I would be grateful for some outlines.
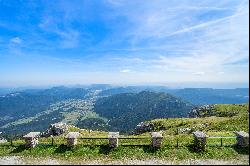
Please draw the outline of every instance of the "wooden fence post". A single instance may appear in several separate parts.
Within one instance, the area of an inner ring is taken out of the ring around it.
[[[52,147],[54,144],[54,139],[52,135]]]

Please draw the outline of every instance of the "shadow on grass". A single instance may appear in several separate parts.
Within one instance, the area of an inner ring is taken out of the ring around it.
[[[30,148],[25,147],[25,145],[20,145],[18,146],[12,151],[10,152],[13,153],[19,153]]]
[[[0,147],[17,147],[16,145],[14,146],[13,144],[13,146],[5,144],[0,144]]]
[[[150,154],[157,152],[159,149],[160,151],[160,148],[156,148],[151,146],[152,145],[144,145],[143,147],[143,151],[146,153],[152,153]]]
[[[66,153],[64,152],[72,150],[72,148],[65,146],[67,145],[62,144],[53,152],[56,153]]]
[[[100,147],[99,153],[102,154],[108,155],[113,148],[109,147],[109,145],[102,145],[98,146]]]
[[[143,151],[147,153],[154,153],[160,149],[161,148],[153,148],[152,146],[148,145],[120,145],[118,148],[118,149],[123,147],[129,147],[133,148],[135,147],[139,147],[143,148]],[[108,146],[110,145],[102,145],[98,146],[100,147],[99,153],[102,154],[108,155],[111,151],[116,150],[117,150],[117,148],[112,148]]]
[[[234,145],[232,146],[235,151],[240,154],[249,155],[249,147],[240,147],[236,145]]]
[[[206,152],[206,147],[198,147],[198,146],[194,144],[191,144],[187,145],[187,147],[189,151],[189,152],[194,153],[202,153]]]
[[[54,146],[50,144],[40,143],[35,147],[43,148],[47,148],[52,147]]]

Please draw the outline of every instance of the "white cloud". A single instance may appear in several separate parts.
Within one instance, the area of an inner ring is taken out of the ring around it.
[[[128,24],[120,24],[127,26],[122,28],[122,33],[118,30],[114,32],[117,33],[117,39],[113,36],[115,41],[124,40],[131,44],[126,48],[121,48],[120,51],[131,51],[119,57],[120,65],[126,66],[130,65],[138,71],[145,73],[150,70],[150,75],[154,75],[155,80],[174,80],[181,81],[185,80],[194,81],[243,81],[247,80],[247,72],[248,63],[240,64],[237,62],[245,62],[249,59],[248,55],[249,43],[247,36],[249,35],[248,1],[215,1],[211,0],[195,2],[191,1],[168,1],[167,4],[165,0],[149,1],[145,0],[142,4],[140,1],[127,1],[121,5],[115,5],[113,17],[126,17]],[[196,77],[203,75],[207,77]],[[224,73],[217,71],[226,71]],[[140,77],[133,77],[136,79]]]
[[[118,5],[119,6],[123,4],[125,2],[121,0],[106,0],[107,3],[113,5]]]
[[[226,73],[222,71],[221,71],[217,73],[221,75],[224,74]]]
[[[237,13],[237,14],[222,18],[215,20],[210,21],[196,25],[181,29],[182,30],[178,30],[172,33],[168,34],[165,36],[163,37],[168,37],[173,35],[182,34],[180,33],[185,33],[195,30],[203,28],[205,28],[214,24],[219,24],[219,23],[224,21],[231,20],[233,18],[238,16],[242,14],[243,13]]]
[[[58,32],[58,33],[61,37],[62,39],[61,44],[62,48],[74,48],[78,46],[79,45],[80,35],[77,31],[76,31],[70,30],[72,31],[64,32]]]
[[[10,38],[10,42],[15,44],[19,44],[23,41],[18,37],[15,37],[11,39]]]
[[[79,46],[79,43],[81,39],[81,35],[85,37],[87,36],[84,34],[82,34],[77,30],[71,27],[69,23],[71,18],[75,13],[72,8],[65,7],[67,8],[63,10],[62,11],[62,18],[56,17],[52,15],[52,16],[46,14],[44,15],[42,20],[38,26],[42,30],[46,32],[53,33],[59,36],[59,40],[55,42],[59,42],[58,46],[59,46],[62,48],[75,48]],[[60,25],[64,24],[63,25],[63,26]],[[61,5],[64,3],[60,4]]]
[[[119,72],[124,73],[128,73],[132,71],[129,69],[124,69]]]
[[[197,75],[201,76],[206,74],[205,73],[205,72],[196,72],[192,74]]]

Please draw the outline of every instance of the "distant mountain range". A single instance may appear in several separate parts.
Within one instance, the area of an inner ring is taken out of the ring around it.
[[[249,88],[227,89],[193,88],[181,89],[172,89],[162,86],[133,86],[121,87],[104,84],[95,84],[97,85],[70,87],[59,86],[48,89],[29,89],[6,93],[9,91],[5,89],[5,93],[0,94],[0,131],[7,133],[23,133],[34,130],[43,130],[47,128],[49,124],[62,121],[83,128],[105,130],[131,131],[139,122],[158,118],[187,117],[188,113],[193,106],[205,104],[239,104],[249,102]]]
[[[120,87],[108,89],[102,92],[101,94],[104,95],[112,95],[122,93],[137,93],[141,91],[163,92],[168,93],[181,98],[190,102],[194,104],[237,104],[244,103],[249,101],[249,88],[224,89],[201,88],[194,88],[174,89],[170,89],[166,87],[162,86],[130,86],[126,87]]]

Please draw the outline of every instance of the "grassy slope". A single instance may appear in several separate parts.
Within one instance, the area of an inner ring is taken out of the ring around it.
[[[230,133],[234,134],[232,133],[235,131],[243,131],[248,132],[249,130],[249,119],[248,104],[237,105],[226,104],[222,104],[218,105],[215,105],[215,116],[202,118],[187,118],[161,119],[157,119],[149,122],[154,125],[155,130],[159,130],[161,128],[165,128],[164,134],[176,134],[176,130],[179,128],[189,128],[193,130],[193,131],[198,130],[204,131],[206,133],[211,136],[214,136],[214,134],[224,135]],[[207,125],[207,127],[204,126]]]
[[[64,136],[56,137],[55,138],[53,147],[51,144],[51,138],[40,138],[40,144],[32,150],[23,148],[22,144],[24,144],[23,140],[18,140],[14,142],[14,146],[10,146],[8,142],[6,145],[0,146],[0,155],[13,155],[36,156],[52,156],[56,158],[62,158],[75,160],[78,159],[95,159],[99,158],[102,159],[106,158],[115,159],[121,159],[128,158],[141,159],[158,158],[170,160],[197,159],[240,159],[242,155],[249,155],[249,149],[239,149],[232,145],[236,142],[235,138],[223,140],[223,146],[220,148],[220,140],[213,140],[208,139],[208,146],[205,152],[197,153],[192,150],[191,144],[193,139],[191,134],[177,134],[177,128],[185,128],[187,127],[202,130],[211,136],[223,136],[234,135],[234,131],[242,130],[248,132],[249,127],[248,122],[249,121],[247,109],[248,109],[248,105],[216,105],[215,110],[220,114],[223,112],[237,112],[233,117],[212,117],[188,119],[189,118],[165,119],[149,121],[154,124],[156,129],[160,127],[164,127],[168,130],[162,131],[165,138],[163,142],[164,146],[157,150],[150,147],[150,139],[142,140],[119,140],[119,143],[124,145],[114,149],[109,149],[107,140],[79,140],[79,145],[72,149],[70,149],[63,145],[65,143]],[[107,137],[108,132],[103,132],[97,131],[89,132],[86,130],[81,130],[83,137]],[[137,136],[129,136],[132,137],[138,137],[149,136],[149,133],[145,133]],[[149,144],[146,146],[128,146],[133,144]],[[79,131],[79,128],[72,128],[71,131]],[[204,123],[208,123],[208,127],[201,127]],[[177,138],[178,140],[178,148],[177,145]]]

